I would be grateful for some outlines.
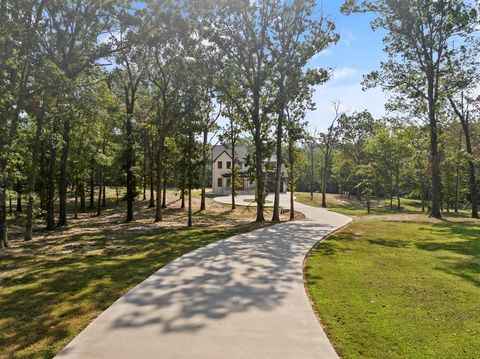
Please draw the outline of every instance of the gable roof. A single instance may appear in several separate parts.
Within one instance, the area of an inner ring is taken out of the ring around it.
[[[231,149],[226,147],[227,146],[219,145],[215,145],[212,150],[212,154],[213,162],[214,162],[225,152],[231,159],[232,155]],[[247,153],[247,147],[245,146],[236,146],[235,150],[237,159],[240,161],[244,161],[245,158]]]

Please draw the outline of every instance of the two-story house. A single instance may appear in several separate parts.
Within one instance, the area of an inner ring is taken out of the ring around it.
[[[232,150],[221,145],[218,145],[213,147],[212,156],[212,192],[218,194],[230,194],[232,189],[231,175],[233,163],[232,162]],[[251,181],[248,176],[248,168],[245,163],[245,159],[247,154],[247,146],[237,146],[235,150],[236,154],[236,160],[239,171],[238,175],[239,179],[236,189],[239,192],[254,192],[256,187],[255,181]],[[285,167],[282,163],[282,174],[280,186],[280,191],[284,194],[287,190],[287,184],[288,176],[286,173]],[[268,173],[268,188],[270,192],[273,191],[273,187],[275,175],[274,171]],[[276,164],[276,155],[272,155],[269,159],[264,161],[269,163],[271,168],[275,168]]]

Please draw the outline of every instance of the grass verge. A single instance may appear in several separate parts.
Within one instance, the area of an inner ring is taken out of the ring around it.
[[[480,354],[480,228],[479,222],[467,221],[463,222],[424,220],[415,222],[360,219],[320,243],[307,259],[305,269],[307,289],[330,339],[343,358],[479,358]]]

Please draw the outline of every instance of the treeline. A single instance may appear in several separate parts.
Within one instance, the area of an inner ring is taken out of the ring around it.
[[[165,206],[165,189],[167,182],[174,183],[181,189],[182,201],[188,200],[188,226],[192,225],[191,190],[202,187],[201,210],[205,209],[205,192],[212,135],[222,136],[222,141],[228,145],[246,135],[255,148],[249,157],[253,177],[261,179],[266,171],[264,160],[274,151],[283,159],[283,142],[296,146],[302,137],[304,112],[313,106],[311,99],[313,87],[326,81],[330,75],[326,69],[307,69],[305,65],[313,56],[338,40],[333,23],[321,14],[320,4],[314,1],[287,2],[283,1],[113,1],[23,0],[0,2],[0,233],[2,245],[8,246],[7,223],[7,191],[13,191],[28,198],[24,240],[31,240],[33,219],[38,214],[44,216],[47,229],[66,226],[70,218],[87,207],[96,208],[99,216],[105,203],[105,186],[126,186],[126,222],[134,220],[134,201],[138,196],[149,197],[149,205],[156,208],[154,222],[162,221],[162,210]],[[258,221],[264,221],[265,180],[257,180]],[[276,169],[276,207],[272,220],[279,221],[278,203],[281,169],[281,162]],[[69,196],[74,196],[74,213],[66,213]],[[229,124],[225,129],[218,129],[218,118],[226,118]]]
[[[87,205],[101,213],[105,186],[126,186],[126,221],[134,220],[134,200],[143,192],[155,209],[155,221],[162,221],[166,182],[178,185],[189,209],[188,224],[192,226],[191,188],[202,188],[202,210],[205,206],[209,154],[213,133],[231,148],[241,137],[254,145],[247,164],[256,183],[257,221],[264,221],[264,203],[266,192],[266,160],[273,152],[277,156],[273,221],[279,221],[279,196],[282,162],[287,165],[292,190],[301,174],[298,170],[300,146],[306,140],[304,114],[315,107],[312,98],[313,89],[328,80],[331,70],[306,66],[312,57],[338,41],[334,23],[322,14],[321,1],[256,0],[252,1],[210,0],[171,1],[7,0],[0,3],[0,244],[8,246],[7,223],[7,191],[17,191],[28,198],[25,240],[32,239],[32,222],[40,207],[48,229],[66,226],[70,217],[67,208],[69,194],[75,196],[73,216]],[[453,143],[441,137],[457,128],[450,121],[456,118],[462,129],[462,151],[466,152],[460,165],[463,179],[468,178],[468,193],[463,196],[472,203],[472,216],[477,216],[477,160],[474,130],[478,55],[478,18],[474,2],[459,0],[354,1],[347,0],[342,10],[346,13],[369,11],[377,15],[372,27],[384,29],[387,60],[380,64],[380,70],[365,76],[364,87],[380,86],[391,94],[389,109],[401,124],[397,127],[390,123],[382,130],[367,112],[337,116],[343,132],[334,123],[326,133],[315,140],[330,171],[324,171],[322,183],[328,184],[331,173],[338,180],[339,189],[370,196],[381,193],[391,195],[406,189],[391,162],[401,155],[411,160],[410,152],[395,151],[382,167],[379,159],[390,157],[382,141],[397,140],[397,132],[413,132],[421,160],[424,190],[420,191],[429,202],[430,214],[438,218],[449,194],[446,145]],[[367,133],[361,132],[364,122],[374,128]],[[228,123],[221,129],[217,128],[220,117]],[[236,174],[238,164],[234,163],[232,177]]]
[[[390,199],[390,208],[401,210],[401,198],[411,198],[420,200],[422,212],[431,210],[431,176],[429,158],[428,125],[400,119],[391,119],[375,120],[368,111],[358,113],[340,114],[326,133],[317,135],[313,134],[302,149],[303,160],[298,167],[301,174],[297,187],[299,191],[318,192],[322,193],[322,203],[326,207],[325,193],[338,193],[364,201],[368,210],[372,198],[383,199]],[[472,217],[478,218],[478,199],[472,195],[472,188],[478,188],[478,178],[475,183],[471,183],[470,162],[478,163],[480,156],[480,121],[473,121],[477,116],[477,102],[473,101],[469,114],[472,121],[468,128],[469,137],[465,136],[464,129],[451,109],[446,106],[441,118],[439,132],[439,148],[441,183],[440,207],[442,212],[458,212],[460,208],[470,209]],[[469,148],[477,149],[469,154]]]

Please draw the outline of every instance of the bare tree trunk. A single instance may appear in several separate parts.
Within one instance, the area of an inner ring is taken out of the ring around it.
[[[12,214],[13,212],[13,210],[12,197],[10,192],[9,199],[9,213]]]

